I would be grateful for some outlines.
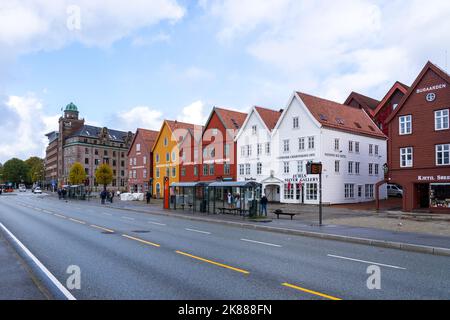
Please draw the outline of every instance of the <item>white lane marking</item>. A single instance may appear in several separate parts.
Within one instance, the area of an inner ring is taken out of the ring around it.
[[[148,223],[162,226],[166,226],[166,224],[155,222],[151,221],[147,221]]]
[[[43,212],[50,214],[53,213],[49,211],[44,209]]]
[[[261,244],[269,246],[279,247],[283,247],[280,245],[270,243],[257,241],[248,239],[241,239],[239,240],[253,243]]]
[[[365,263],[367,264],[383,266],[397,269],[406,270],[406,268],[392,265],[385,264],[374,262],[362,260],[352,258],[341,256],[334,255],[328,254],[327,256],[340,259],[348,260],[352,261]]]
[[[198,230],[195,229],[185,228],[185,230],[199,233],[206,234],[211,234],[210,232]]]
[[[49,279],[61,292],[68,300],[76,300],[76,298],[65,288],[47,268],[28,250],[2,223],[0,223],[0,227],[14,240],[25,253],[41,270]]]
[[[112,214],[103,212],[99,212],[104,215],[112,216]]]
[[[121,218],[129,220],[136,220],[133,218],[123,216]]]

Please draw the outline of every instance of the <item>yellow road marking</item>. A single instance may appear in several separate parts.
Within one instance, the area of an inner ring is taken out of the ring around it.
[[[74,222],[82,224],[86,224],[86,222],[71,218],[68,219]]]
[[[55,216],[66,219],[67,217],[62,215],[56,214],[57,213],[53,214]]]
[[[322,293],[307,289],[294,285],[287,283],[282,283],[282,285],[288,287],[301,291],[315,295],[329,299],[334,300],[342,300],[342,299],[328,295]]]
[[[108,229],[100,226],[94,225],[90,225],[91,227],[99,229],[105,231],[112,233],[114,233],[114,230]]]
[[[235,271],[240,272],[245,274],[249,274],[250,272],[247,271],[242,269],[237,268],[227,265],[213,261],[196,256],[180,251],[176,251],[176,253],[199,260],[205,262],[215,265],[225,268]]]
[[[130,236],[126,235],[127,234],[122,234],[123,237],[133,240],[146,244],[151,245],[156,247],[160,247],[160,245],[155,243],[154,243],[144,240]]]

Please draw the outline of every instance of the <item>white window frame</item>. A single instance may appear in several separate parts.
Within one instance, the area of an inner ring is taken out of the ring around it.
[[[283,151],[284,153],[288,153],[290,150],[290,143],[289,139],[285,139],[284,141],[283,139]]]
[[[449,120],[449,109],[440,109],[442,110],[437,110],[434,112],[435,118],[435,131],[437,131],[446,130],[450,128]],[[443,126],[443,124],[446,124],[446,126]]]
[[[405,135],[412,134],[412,115],[405,115],[399,117],[399,135]],[[407,130],[408,128],[408,123],[409,125],[409,131]]]
[[[285,174],[289,174],[290,172],[290,163],[288,161],[284,161],[283,164],[283,173]]]
[[[261,175],[262,173],[262,164],[263,163],[259,162],[257,164],[257,175]]]
[[[293,117],[293,129],[298,129],[299,127],[299,117],[297,116],[298,117]]]
[[[298,143],[299,151],[304,151],[305,149],[305,139],[306,138],[303,137],[299,138]]]
[[[404,148],[400,148],[400,167],[403,168],[408,168],[413,167],[413,147],[402,147]],[[405,165],[403,165],[403,159],[404,155],[406,157],[405,160]],[[410,160],[408,160],[408,155],[412,156]]]
[[[435,151],[436,165],[439,166],[446,166],[450,165],[450,144],[441,144],[435,146]],[[439,163],[438,160],[438,153],[442,153],[442,163]],[[444,162],[445,158],[445,153],[447,153],[447,159],[448,159],[446,163]],[[440,148],[442,148],[441,150],[437,150]],[[448,150],[445,150],[446,149]]]

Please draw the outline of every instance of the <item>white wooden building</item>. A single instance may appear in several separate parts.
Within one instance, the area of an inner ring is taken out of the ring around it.
[[[247,180],[254,180],[263,184],[263,191],[272,202],[318,204],[319,192],[318,175],[306,175],[306,162],[311,161],[323,162],[322,188],[322,202],[330,204],[363,202],[374,200],[376,183],[383,180],[383,166],[387,161],[386,137],[371,120],[364,110],[355,108],[295,91],[289,100],[286,108],[282,112],[272,111],[271,117],[267,109],[254,107],[236,137],[237,147],[238,181]],[[380,198],[387,198],[386,186],[380,188]],[[276,124],[271,128],[275,118]]]

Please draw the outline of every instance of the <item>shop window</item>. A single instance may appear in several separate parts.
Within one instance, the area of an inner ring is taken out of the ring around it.
[[[434,208],[450,208],[450,184],[431,184],[430,187],[430,206]]]
[[[307,183],[306,186],[306,199],[309,200],[317,200],[318,198],[318,193],[317,184],[315,183]]]
[[[287,200],[293,200],[294,198],[294,185],[289,183],[284,185],[284,199]]]
[[[346,199],[349,199],[354,198],[354,184],[345,184],[344,189],[344,194]]]

